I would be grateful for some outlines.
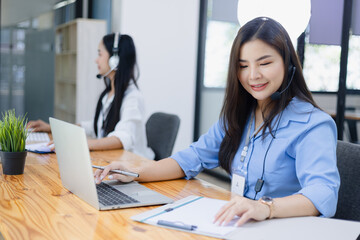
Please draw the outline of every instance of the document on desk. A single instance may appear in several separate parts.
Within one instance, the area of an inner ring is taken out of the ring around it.
[[[235,219],[227,226],[218,226],[212,223],[215,215],[218,211],[226,202],[225,201],[196,196],[190,196],[180,200],[134,216],[130,219],[140,222],[162,227],[184,231],[192,233],[225,239],[247,239],[258,240],[269,239],[286,240],[290,239],[295,240],[314,239],[341,240],[350,240],[359,239],[360,229],[360,222],[319,217],[299,217],[276,219],[272,219],[264,221],[249,221],[240,227],[234,227],[235,222],[239,219]]]
[[[54,152],[54,151],[50,149],[53,148],[53,144],[49,146],[48,144],[50,141],[50,137],[49,139],[48,133],[42,132],[34,132],[30,129],[27,131],[29,131],[28,136],[26,140],[26,145],[25,147],[27,151],[38,153],[50,153]]]
[[[219,226],[213,223],[214,218],[216,214],[227,201],[195,196],[190,196],[180,200],[138,215],[132,217],[133,220],[149,224],[180,230],[187,231],[195,233],[214,237],[223,238],[228,234],[238,228],[234,226],[238,218],[233,219],[227,226]]]
[[[26,144],[25,149],[26,147],[26,150],[31,152],[38,153],[53,153],[54,151],[50,149],[54,146],[52,145],[47,146],[48,142],[42,143],[40,143]]]

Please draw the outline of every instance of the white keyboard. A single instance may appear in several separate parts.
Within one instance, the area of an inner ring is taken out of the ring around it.
[[[49,142],[50,140],[49,135],[48,137],[48,133],[42,132],[30,132],[28,136],[26,141],[27,143],[34,142]]]

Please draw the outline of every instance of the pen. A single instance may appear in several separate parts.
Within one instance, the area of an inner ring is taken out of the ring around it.
[[[164,226],[176,228],[190,231],[194,230],[198,227],[197,226],[193,225],[188,225],[183,223],[179,221],[174,222],[163,220],[158,220],[157,224],[159,225],[163,225]]]
[[[139,174],[131,172],[124,171],[120,170],[110,170],[110,172],[116,173],[128,176],[139,177]],[[92,165],[93,168],[104,170],[105,167],[102,166]]]

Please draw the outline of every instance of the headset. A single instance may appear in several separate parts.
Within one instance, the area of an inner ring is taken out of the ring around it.
[[[296,68],[292,63],[290,59],[289,69],[288,67],[289,80],[287,86],[280,92],[275,92],[270,96],[272,100],[276,100],[280,99],[281,95],[282,94],[289,88],[292,81],[295,73],[296,72]]]
[[[269,97],[273,100],[279,100],[281,96],[290,86],[292,82],[294,75],[296,71],[296,69],[295,65],[294,65],[291,57],[291,53],[288,41],[286,40],[285,39],[286,43],[286,47],[289,53],[289,58],[288,75],[288,83],[285,88],[281,91],[280,92],[276,91]]]
[[[273,136],[265,153],[264,160],[263,158],[262,174],[260,178],[258,178],[257,182],[256,182],[254,190],[255,190],[255,195],[253,199],[255,200],[257,195],[261,190],[263,186],[265,181],[264,180],[265,164],[267,156],[267,155],[272,144],[274,139],[276,138],[276,136],[283,112],[283,110],[280,114],[279,118],[277,120],[277,125],[276,127],[274,136]],[[272,94],[271,97],[272,100],[276,100],[280,99],[281,95],[282,94],[289,88],[292,82],[294,75],[296,71],[296,68],[292,61],[291,57],[291,53],[290,56],[290,62],[288,68],[288,83],[284,89],[282,91],[278,92],[278,91]],[[290,49],[288,44],[286,44],[287,47],[290,54]]]
[[[102,77],[107,77],[109,73],[113,71],[114,70],[116,70],[120,62],[119,50],[118,46],[120,42],[121,36],[121,34],[117,32],[115,33],[114,34],[114,39],[112,53],[114,54],[109,58],[108,63],[110,70],[103,75],[99,74],[96,75],[96,77],[100,79]]]
[[[110,69],[115,70],[116,70],[119,63],[120,63],[119,50],[118,46],[120,42],[121,36],[121,34],[117,32],[118,33],[114,33],[114,39],[113,48],[112,50],[113,54],[109,59],[108,63],[110,67]]]

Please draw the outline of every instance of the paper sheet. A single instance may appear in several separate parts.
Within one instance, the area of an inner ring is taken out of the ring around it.
[[[239,218],[235,218],[226,226],[219,226],[213,223],[214,218],[216,214],[220,209],[227,201],[208,198],[200,198],[200,199],[175,209],[169,212],[164,213],[153,217],[147,220],[147,222],[157,225],[156,224],[158,220],[164,220],[174,222],[181,222],[188,225],[193,225],[197,226],[196,231],[201,232],[220,235],[225,235],[228,233],[237,229],[234,225]]]
[[[38,143],[30,144],[26,144],[26,147],[25,147],[28,151],[38,153],[50,153],[55,152],[50,149],[53,147],[53,144],[48,146],[48,142],[44,142],[46,143]]]

